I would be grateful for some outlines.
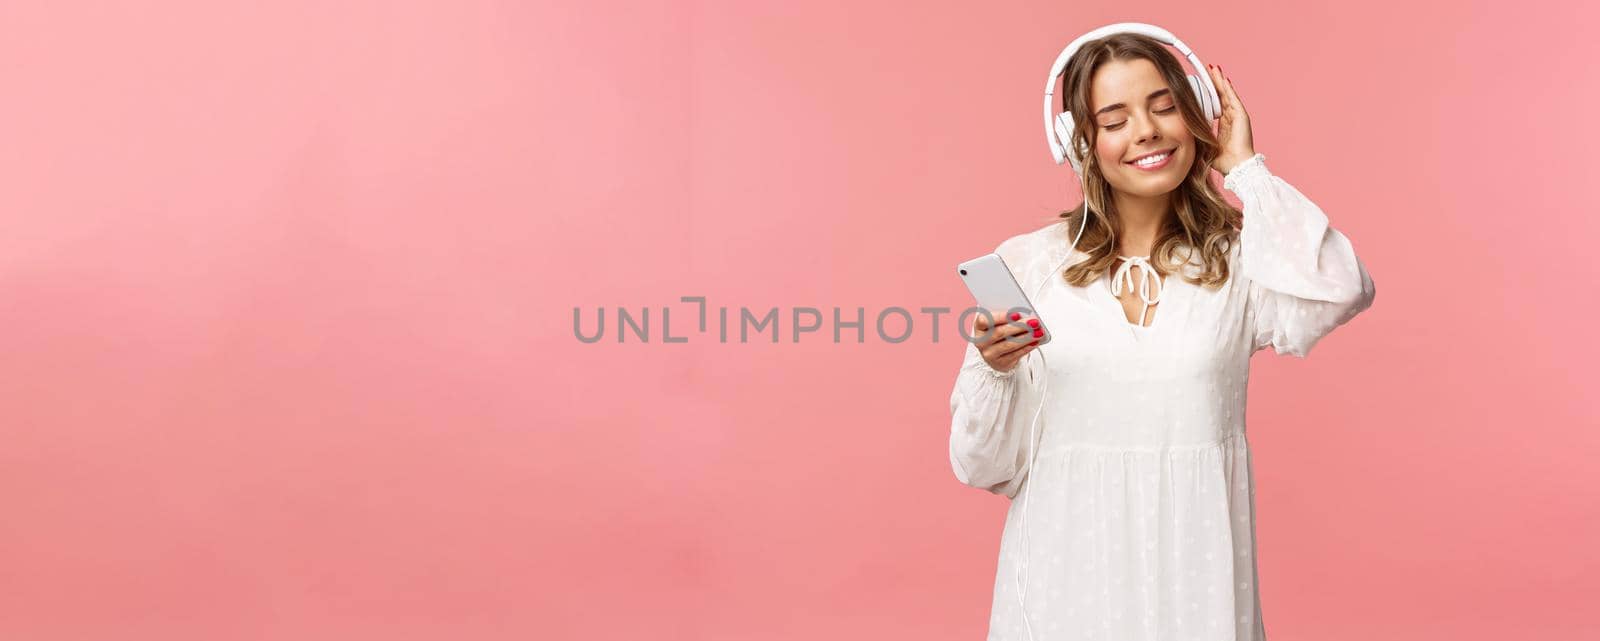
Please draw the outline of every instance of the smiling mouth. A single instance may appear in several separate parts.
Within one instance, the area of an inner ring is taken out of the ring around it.
[[[1129,161],[1125,163],[1136,168],[1143,169],[1157,169],[1163,167],[1171,161],[1172,157],[1176,152],[1176,148],[1164,151],[1145,155],[1135,161]],[[1160,158],[1153,162],[1140,162],[1153,158]]]

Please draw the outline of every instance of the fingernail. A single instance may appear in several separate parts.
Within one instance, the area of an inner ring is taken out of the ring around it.
[[[1038,345],[1039,341],[1035,341],[1031,343],[1030,342],[1030,346],[1034,346]]]
[[[1044,334],[1043,330],[1037,329],[1033,331],[1033,336],[1036,338],[1042,337]]]
[[[1030,319],[1026,322],[1030,327],[1037,328],[1039,327],[1039,321],[1036,319]]]
[[[1016,313],[1014,312],[1010,314],[1010,319],[1014,321],[1020,319],[1021,317],[1020,313]]]

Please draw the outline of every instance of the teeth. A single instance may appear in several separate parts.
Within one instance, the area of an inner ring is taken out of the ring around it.
[[[1133,164],[1141,166],[1150,166],[1158,163],[1167,158],[1169,154],[1167,153],[1164,153],[1149,157],[1140,160]]]

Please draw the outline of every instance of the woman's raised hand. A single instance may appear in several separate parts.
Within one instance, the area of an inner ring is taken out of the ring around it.
[[[988,314],[976,314],[972,333],[969,337],[992,369],[1002,372],[1010,372],[1024,356],[1037,348],[1039,339],[1044,335],[1040,321],[1035,317],[1005,310],[988,310]]]
[[[1225,175],[1231,172],[1234,167],[1255,155],[1252,132],[1248,115],[1230,81],[1223,73],[1219,66],[1208,64],[1208,72],[1217,91],[1221,109],[1218,127],[1218,138],[1222,149],[1213,164],[1214,168]]]

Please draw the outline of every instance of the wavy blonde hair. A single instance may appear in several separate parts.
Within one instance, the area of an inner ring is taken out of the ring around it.
[[[1172,192],[1175,216],[1168,216],[1156,236],[1149,260],[1159,274],[1178,273],[1186,282],[1217,288],[1229,279],[1228,254],[1236,241],[1243,214],[1224,200],[1209,178],[1213,163],[1220,152],[1220,143],[1205,118],[1178,59],[1158,41],[1139,34],[1115,34],[1085,44],[1072,58],[1063,73],[1063,103],[1075,121],[1073,141],[1065,141],[1070,154],[1074,144],[1082,144],[1091,151],[1083,161],[1084,200],[1076,208],[1060,212],[1059,217],[1067,220],[1068,243],[1084,223],[1086,205],[1089,213],[1078,247],[1090,257],[1065,269],[1063,276],[1070,285],[1085,286],[1117,264],[1117,238],[1123,227],[1112,197],[1112,188],[1102,172],[1094,151],[1099,129],[1090,115],[1090,82],[1095,70],[1107,62],[1146,59],[1153,63],[1172,92],[1196,147],[1195,159],[1184,181]],[[1198,277],[1191,277],[1177,268],[1192,256],[1191,249],[1198,249],[1201,266]]]

